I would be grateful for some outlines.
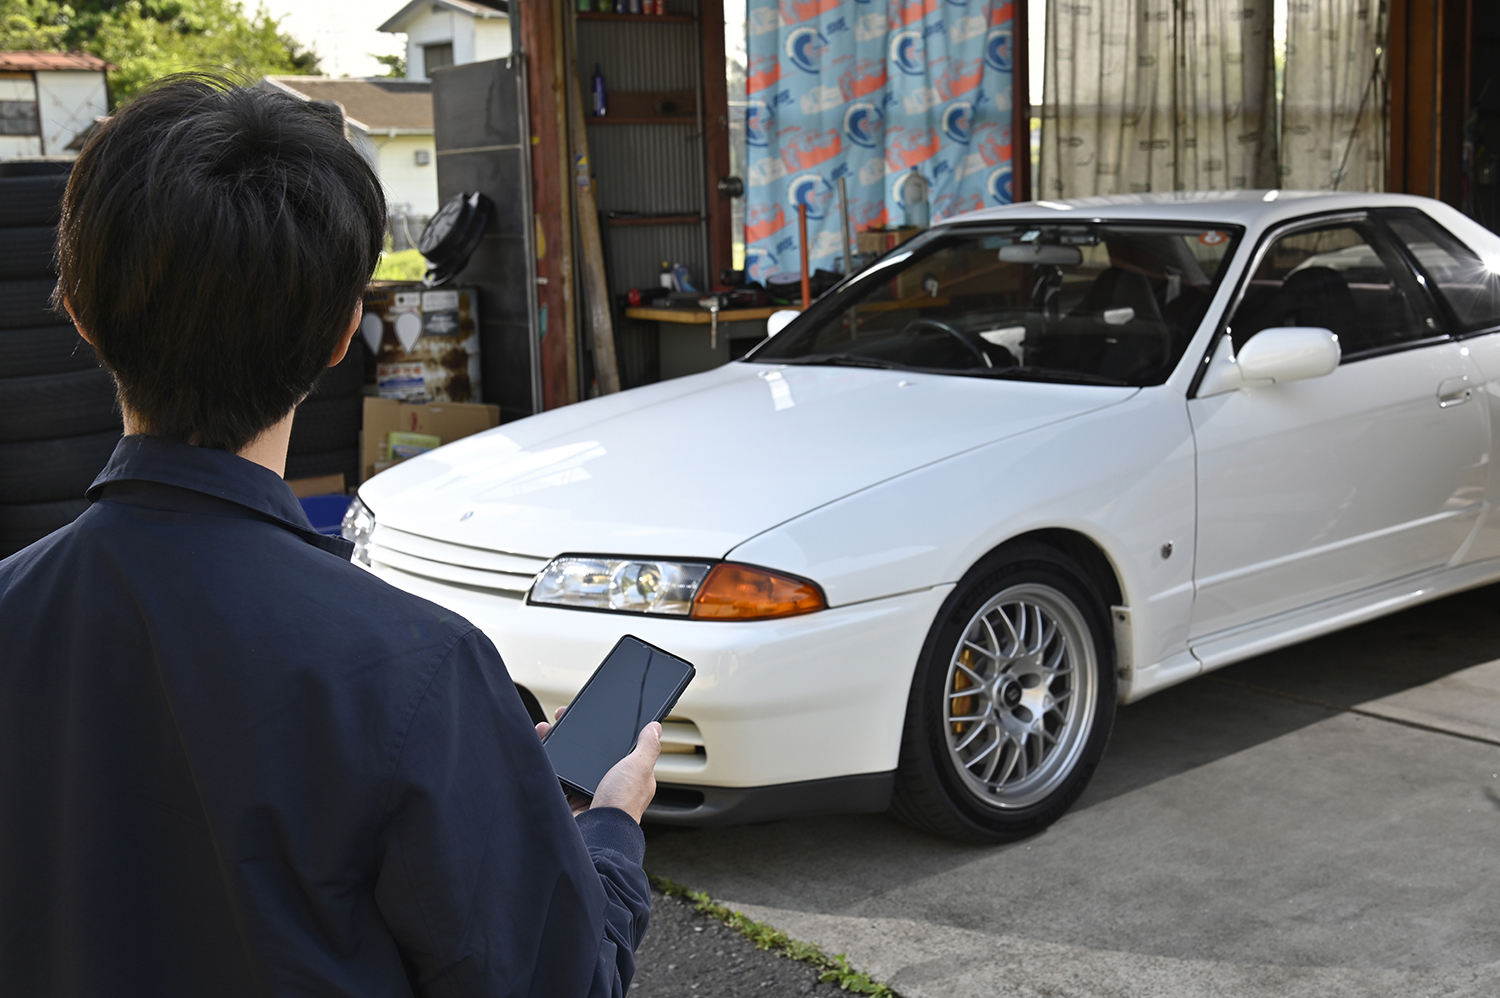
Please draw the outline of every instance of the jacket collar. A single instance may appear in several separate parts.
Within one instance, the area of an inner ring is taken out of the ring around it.
[[[311,544],[347,558],[354,548],[348,540],[320,535],[312,526],[300,504],[284,480],[269,469],[226,451],[196,446],[147,435],[127,435],[122,438],[106,466],[86,492],[89,501],[97,501],[109,484],[116,482],[153,482],[202,494],[239,505],[290,530]]]

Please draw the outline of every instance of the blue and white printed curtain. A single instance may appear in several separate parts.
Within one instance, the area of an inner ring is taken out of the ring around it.
[[[797,205],[807,204],[811,266],[834,270],[843,250],[836,190],[839,177],[845,178],[853,231],[904,222],[901,186],[913,169],[928,181],[931,220],[1012,201],[1012,2],[996,0],[748,0],[746,268],[756,281],[799,268]]]

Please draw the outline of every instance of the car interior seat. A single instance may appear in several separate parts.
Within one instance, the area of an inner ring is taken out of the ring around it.
[[[1131,321],[1161,322],[1161,312],[1149,281],[1143,274],[1112,266],[1102,271],[1080,301],[1069,313],[1070,317],[1101,318],[1106,311],[1129,308],[1135,312]]]
[[[1256,324],[1256,330],[1278,326],[1298,326],[1328,328],[1338,337],[1345,353],[1349,353],[1362,348],[1356,341],[1355,328],[1358,312],[1356,301],[1343,276],[1333,269],[1325,267],[1310,267],[1294,272],[1286,278],[1280,290],[1269,302]]]
[[[1048,364],[1134,383],[1148,377],[1170,356],[1171,338],[1149,279],[1141,273],[1113,266],[1103,269],[1078,303],[1070,310],[1046,354]]]

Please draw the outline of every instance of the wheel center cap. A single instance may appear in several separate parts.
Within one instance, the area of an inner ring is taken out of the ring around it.
[[[1023,691],[1019,683],[1012,680],[1005,683],[1001,688],[1000,699],[1006,708],[1014,708],[1022,701]]]

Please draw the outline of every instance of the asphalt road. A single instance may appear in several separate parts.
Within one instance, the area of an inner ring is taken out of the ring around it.
[[[915,832],[885,816],[834,817],[711,830],[656,828],[649,830],[647,867],[849,960],[911,998],[1235,996],[1239,998],[1367,998],[1374,995],[1489,996],[1500,994],[1500,586],[1474,591],[1224,669],[1120,710],[1110,749],[1091,787],[1071,812],[1046,833],[1000,848],[957,845]]]

